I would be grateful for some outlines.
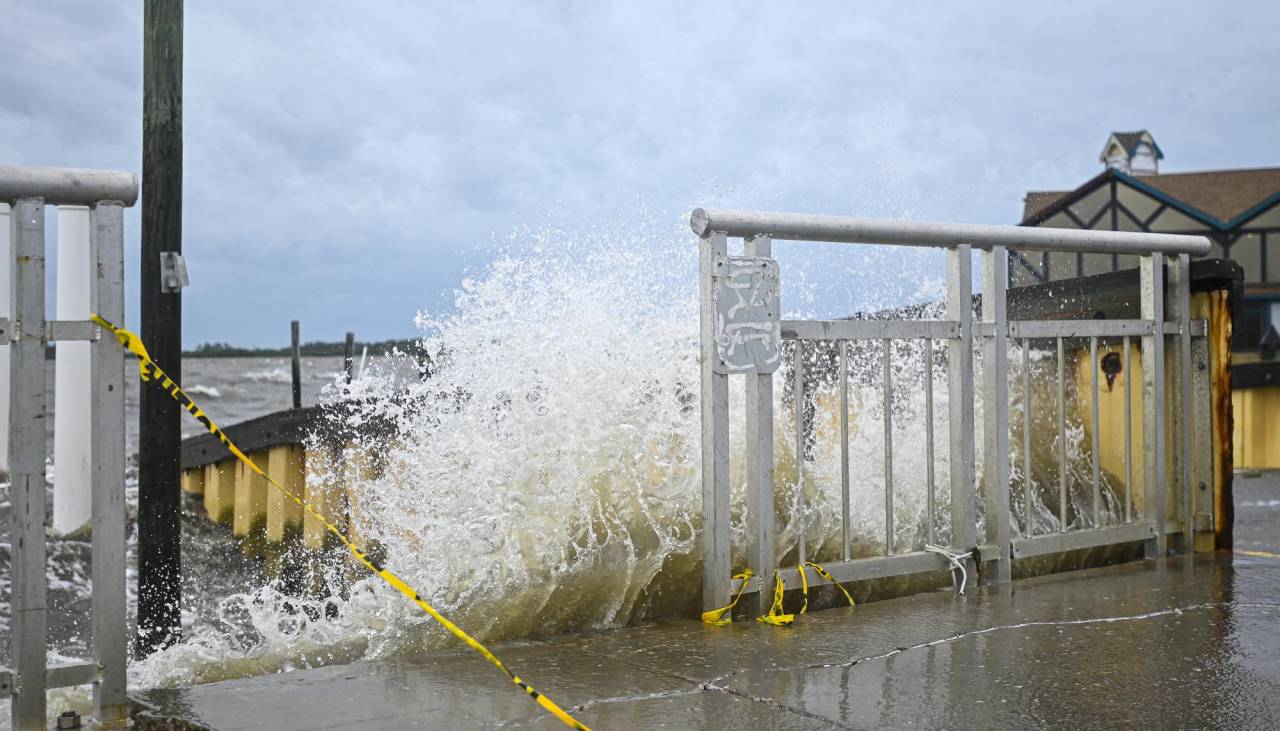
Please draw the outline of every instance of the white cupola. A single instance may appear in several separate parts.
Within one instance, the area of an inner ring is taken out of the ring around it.
[[[1131,132],[1113,132],[1109,137],[1099,159],[1108,168],[1136,176],[1158,174],[1158,162],[1163,158],[1163,154],[1150,133],[1146,130]]]

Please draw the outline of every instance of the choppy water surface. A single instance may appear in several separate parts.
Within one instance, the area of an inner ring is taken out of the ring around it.
[[[461,287],[449,314],[421,313],[417,321],[435,370],[429,379],[406,378],[413,365],[392,357],[372,362],[365,378],[345,390],[334,385],[340,359],[307,359],[307,401],[358,398],[366,406],[352,418],[389,417],[398,427],[391,443],[361,446],[382,463],[381,475],[358,485],[358,536],[386,546],[389,566],[438,607],[483,640],[615,625],[694,609],[700,585],[696,543],[701,527],[695,248],[683,237],[660,252],[604,241],[597,247],[532,246],[501,258]],[[184,532],[184,642],[130,666],[131,684],[141,687],[199,682],[344,660],[423,651],[451,641],[426,616],[374,579],[362,578],[349,592],[311,601],[289,596],[231,544],[224,531],[206,525],[191,502]],[[802,520],[812,556],[825,560],[839,556],[840,471],[837,396],[832,378],[819,376],[804,515],[798,513],[794,490],[777,490],[779,557],[792,554]],[[894,543],[899,552],[923,546],[927,532],[923,350],[906,342],[894,350]],[[878,346],[853,351],[850,408],[852,527],[860,551],[881,551],[884,533],[883,407]],[[184,385],[224,425],[289,405],[288,365],[284,359],[186,360]],[[87,640],[88,544],[73,541],[50,543],[51,601],[63,618],[50,647],[57,657],[83,655]],[[935,351],[936,531],[947,539],[947,415],[945,356]],[[795,479],[794,413],[788,388],[775,388],[775,448],[780,482]],[[742,545],[742,387],[731,390],[735,545]],[[819,375],[832,361],[829,351],[811,350],[809,371]],[[1052,521],[1052,513],[1037,503],[1037,520]],[[130,477],[129,509],[136,508],[136,489]],[[131,568],[137,536],[129,534]],[[1068,435],[1077,454],[1079,436]]]

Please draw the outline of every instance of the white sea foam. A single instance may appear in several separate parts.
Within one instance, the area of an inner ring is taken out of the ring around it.
[[[243,374],[245,379],[257,382],[276,383],[290,383],[292,379],[291,372],[282,367],[278,367],[268,370],[264,370],[250,371]]]

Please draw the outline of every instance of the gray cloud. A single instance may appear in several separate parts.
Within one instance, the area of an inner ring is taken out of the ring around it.
[[[1280,98],[1272,92],[1280,57],[1274,34],[1278,12],[1272,3],[1131,3],[977,4],[837,3],[778,4],[708,3],[345,3],[230,1],[186,4],[186,200],[184,241],[195,284],[186,297],[187,339],[280,343],[290,318],[301,317],[307,336],[334,338],[349,327],[370,338],[409,334],[415,309],[441,306],[465,268],[484,265],[494,244],[522,225],[573,225],[596,216],[649,228],[708,198],[743,206],[988,222],[1014,222],[1027,188],[1071,187],[1097,172],[1096,153],[1110,129],[1150,127],[1166,151],[1169,170],[1280,164]],[[141,2],[59,1],[15,4],[0,14],[0,160],[17,163],[140,168]],[[850,267],[917,268],[916,258],[876,256],[829,271],[810,269],[813,280],[848,289]]]

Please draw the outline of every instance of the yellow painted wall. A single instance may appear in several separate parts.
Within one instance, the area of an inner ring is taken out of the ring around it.
[[[232,457],[220,462],[204,465],[203,494],[204,505],[209,518],[214,522],[229,525],[233,522],[236,470],[238,462]]]
[[[1280,469],[1280,386],[1232,391],[1232,403],[1234,418],[1233,445],[1234,468],[1253,470]]]
[[[304,449],[298,445],[286,445],[271,448],[268,454],[266,470],[273,478],[282,484],[289,493],[305,500]],[[303,508],[279,489],[270,486],[268,491],[267,504],[267,541],[278,542],[282,541],[294,531],[300,531],[303,518]]]
[[[1104,374],[1098,369],[1099,391],[1099,461],[1102,470],[1110,475],[1111,484],[1117,486],[1120,500],[1124,499],[1125,476],[1124,445],[1124,400],[1126,379],[1131,379],[1130,423],[1132,444],[1132,496],[1135,515],[1140,512],[1144,503],[1144,453],[1141,338],[1131,338],[1129,372],[1118,373],[1109,388]],[[1229,347],[1231,328],[1228,293],[1223,291],[1192,294],[1191,318],[1208,320],[1213,441],[1214,448],[1209,451],[1217,458],[1226,446],[1225,391],[1231,358]],[[1092,425],[1090,417],[1091,373],[1107,352],[1121,353],[1122,345],[1118,344],[1098,348],[1098,362],[1092,361],[1087,347],[1076,351],[1074,417],[1084,425],[1087,449],[1092,439]],[[1214,514],[1224,520],[1226,513],[1219,504],[1225,494],[1225,482],[1229,475],[1225,464],[1213,464],[1206,469],[1213,474]],[[1171,440],[1175,435],[1170,428],[1166,438],[1166,473],[1172,475],[1174,453]],[[1280,419],[1280,388],[1276,388],[1277,398],[1265,411],[1274,419]],[[1166,484],[1166,502],[1173,516],[1175,479]],[[1164,393],[1170,393],[1173,369],[1167,366]],[[1198,450],[1192,449],[1192,474],[1198,474],[1200,465],[1195,464]],[[1235,419],[1237,440],[1242,421],[1237,409]],[[1166,353],[1171,361],[1177,352],[1166,347]],[[1280,458],[1280,451],[1273,446],[1270,452]],[[1196,512],[1207,511],[1209,506],[1201,504]],[[1212,548],[1211,544],[1197,544],[1202,548]]]
[[[1099,386],[1099,460],[1101,469],[1109,475],[1111,484],[1117,487],[1119,500],[1123,501],[1126,484],[1124,422],[1124,404],[1126,381],[1131,381],[1130,426],[1131,431],[1132,477],[1131,482],[1134,515],[1140,514],[1144,504],[1144,486],[1143,378],[1140,338],[1131,338],[1129,370],[1118,373],[1110,387],[1103,373],[1098,372]],[[1075,350],[1075,398],[1073,402],[1074,419],[1085,426],[1085,450],[1090,448],[1092,438],[1091,403],[1091,368],[1096,367],[1090,356],[1089,349]],[[1108,353],[1122,353],[1122,345],[1098,347],[1098,363]]]

